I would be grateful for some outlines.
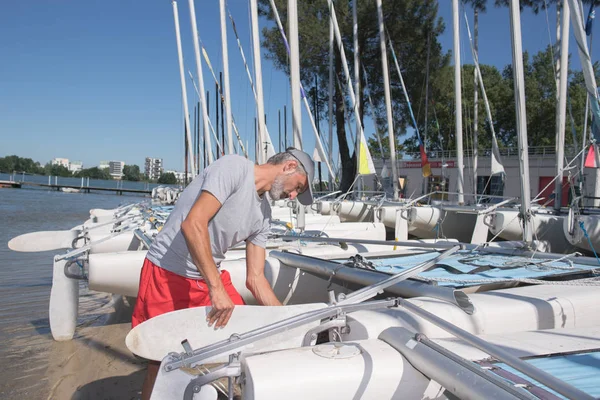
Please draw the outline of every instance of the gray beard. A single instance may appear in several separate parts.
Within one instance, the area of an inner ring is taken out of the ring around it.
[[[277,176],[274,181],[269,192],[271,199],[276,200],[280,200],[282,196],[284,193],[284,176]]]

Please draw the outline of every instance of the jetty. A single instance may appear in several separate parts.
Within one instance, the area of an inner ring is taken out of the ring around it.
[[[90,193],[94,191],[113,192],[118,195],[122,195],[127,193],[132,194],[150,195],[153,191],[150,189],[140,189],[124,188],[119,186],[115,187],[107,187],[95,186],[83,185],[54,183],[45,183],[26,181],[6,181],[0,180],[0,187],[11,188],[21,188],[24,186],[30,186],[46,188],[50,190],[63,191],[76,190],[82,193]]]
[[[10,181],[4,180],[0,180],[0,188],[20,188],[22,183],[20,182]]]

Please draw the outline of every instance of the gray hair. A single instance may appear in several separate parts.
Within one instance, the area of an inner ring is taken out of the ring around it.
[[[295,169],[294,173],[299,173],[303,175],[307,175],[307,173],[301,162],[292,154],[286,151],[287,152],[281,152],[274,155],[267,160],[267,164],[278,165],[282,164],[288,161],[295,161],[297,164],[296,171]]]

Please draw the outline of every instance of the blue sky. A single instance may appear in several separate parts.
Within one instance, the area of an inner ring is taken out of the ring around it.
[[[45,163],[57,156],[83,161],[85,167],[97,166],[101,160],[120,160],[143,167],[145,156],[164,158],[165,169],[183,170],[183,113],[171,1],[102,1],[33,0],[6,2],[0,14],[0,47],[2,54],[0,69],[0,156],[15,154]],[[232,109],[242,136],[249,141],[253,158],[254,116],[254,100],[232,30],[228,20],[228,32]],[[511,61],[508,9],[491,7],[480,18],[480,61],[501,68]],[[287,78],[263,57],[263,83],[268,126],[274,140],[278,134],[277,112],[286,104],[291,111],[290,89]],[[218,0],[196,1],[196,8],[199,32],[216,71],[221,70],[221,55]],[[523,48],[534,53],[550,44],[545,12],[536,16],[525,10],[522,16]],[[248,1],[230,0],[228,4],[237,26],[247,59],[251,61]],[[186,70],[196,72],[187,1],[178,1]],[[446,30],[440,39],[445,51],[452,48],[451,0],[440,0],[439,13],[446,23]],[[305,114],[303,121],[305,149],[312,154],[315,141]],[[210,113],[214,116],[214,81],[205,65],[204,76],[206,88],[211,90]],[[465,31],[462,40],[463,63],[472,62]],[[191,114],[197,97],[188,78],[188,96]],[[579,69],[579,61],[571,39],[572,67]],[[549,13],[550,30],[554,41],[555,13],[553,8]],[[600,39],[594,44],[595,61],[600,54]],[[288,138],[291,131],[291,115],[288,114]],[[327,123],[321,122],[322,130],[327,131]],[[373,131],[367,124],[367,136]]]

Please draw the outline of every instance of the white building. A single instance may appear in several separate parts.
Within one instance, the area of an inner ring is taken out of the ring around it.
[[[80,171],[83,169],[83,165],[82,161],[71,161],[69,164],[69,165],[68,169],[73,173]]]
[[[111,176],[114,179],[121,179],[123,175],[124,162],[122,161],[110,161],[109,164],[109,172]]]
[[[69,159],[65,158],[54,158],[51,162],[52,165],[61,165],[68,169],[69,167]]]
[[[110,168],[110,166],[109,161],[100,161],[99,166],[98,168],[101,169],[106,169]]]
[[[428,152],[432,175],[423,179],[419,154],[405,156],[397,161],[398,174],[400,183],[400,196],[404,198],[416,198],[423,194],[438,191],[456,193],[458,183],[458,172],[455,151],[445,152]],[[520,174],[517,148],[501,148],[501,159],[506,175],[503,181],[500,176],[491,176],[491,167],[490,150],[481,151],[478,158],[478,171],[477,182],[474,182],[473,168],[473,158],[470,151],[464,151],[464,180],[463,191],[466,203],[474,203],[474,187],[478,188],[476,193],[491,196],[520,197]],[[529,147],[529,174],[531,199],[540,198],[539,204],[553,205],[554,191],[554,183],[548,185],[556,176],[556,156],[554,147]],[[586,206],[598,203],[596,191],[596,182],[600,180],[600,169],[584,168],[584,187],[583,194]],[[568,205],[573,195],[568,183],[569,171],[565,169],[563,176],[562,206]],[[392,176],[391,165],[388,158],[387,163],[389,177],[381,179],[382,188],[391,196],[392,192]],[[375,190],[377,185],[370,176],[365,176],[365,190]],[[570,160],[578,153],[573,148],[565,147],[565,157]],[[375,159],[374,164],[379,177],[381,176],[382,164],[381,159]],[[573,190],[577,190],[578,178],[574,177]],[[450,200],[456,200],[456,195],[450,194]],[[500,201],[489,198],[493,202]]]
[[[178,182],[178,183],[183,184],[184,182],[185,172],[181,172],[172,170],[168,171],[163,172],[165,173],[173,173],[175,176]],[[191,172],[188,172],[188,182],[190,182],[192,178],[192,176]]]
[[[159,158],[146,157],[145,162],[145,174],[146,178],[151,179],[158,179],[161,175],[163,171],[163,159]]]

